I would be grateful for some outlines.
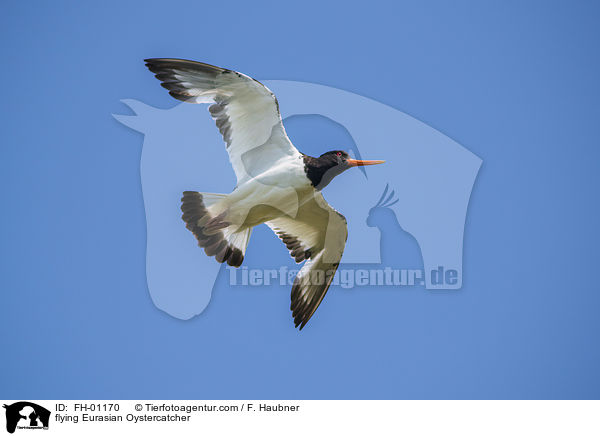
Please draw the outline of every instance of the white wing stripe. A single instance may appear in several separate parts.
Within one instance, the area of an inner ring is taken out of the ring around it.
[[[300,154],[291,143],[285,132],[279,112],[277,100],[271,91],[257,81],[237,72],[197,62],[174,59],[147,59],[146,64],[172,96],[183,101],[193,103],[215,103],[209,108],[226,143],[231,162],[239,183],[252,177],[257,171],[246,165],[242,159],[243,155],[268,142],[275,146],[269,148],[269,159],[276,161],[281,157],[300,156]]]
[[[332,281],[343,254],[347,235],[347,227],[345,218],[329,205],[320,193],[316,193],[312,199],[301,206],[295,218],[287,217],[278,218],[266,223],[283,241],[290,250],[292,256],[299,262],[309,258],[298,274],[293,284],[291,296],[291,308],[296,326],[303,328],[317,309],[324,297]]]

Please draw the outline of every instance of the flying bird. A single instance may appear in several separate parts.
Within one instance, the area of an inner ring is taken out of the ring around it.
[[[335,177],[351,167],[384,163],[380,160],[354,160],[343,150],[328,151],[317,158],[298,152],[286,134],[275,95],[258,81],[238,72],[194,61],[175,59],[145,59],[146,65],[175,99],[190,103],[209,103],[209,111],[223,137],[237,181],[235,189],[229,194],[220,194],[189,191],[183,192],[181,209],[183,213],[182,218],[208,256],[214,256],[217,261],[237,268],[242,264],[252,228],[263,223],[270,227],[283,242],[296,262],[305,262],[294,281],[291,293],[291,308],[295,326],[303,328],[315,312],[329,288],[342,257],[347,238],[347,220],[326,202],[320,191]]]

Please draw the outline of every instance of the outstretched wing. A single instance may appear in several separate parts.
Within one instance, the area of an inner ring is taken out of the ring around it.
[[[315,312],[323,299],[332,281],[342,257],[347,237],[347,226],[346,219],[328,204],[320,192],[315,192],[314,198],[302,205],[299,209],[296,218],[283,217],[272,220],[266,223],[284,242],[297,262],[308,259],[296,277],[292,287],[291,300],[291,308],[296,327],[303,328]]]
[[[225,141],[230,160],[239,183],[258,174],[264,169],[259,166],[266,160],[256,158],[255,153],[268,153],[269,157],[268,161],[272,163],[284,157],[300,155],[287,136],[282,123],[277,100],[272,92],[259,82],[241,73],[203,63],[177,59],[145,59],[146,65],[155,75],[174,98],[191,103],[213,103],[208,109]]]

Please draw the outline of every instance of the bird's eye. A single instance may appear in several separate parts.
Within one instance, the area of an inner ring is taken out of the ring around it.
[[[335,153],[338,155],[336,156],[342,156],[342,153],[340,152]]]

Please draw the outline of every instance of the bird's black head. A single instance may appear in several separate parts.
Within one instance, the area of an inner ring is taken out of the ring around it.
[[[348,153],[344,151],[340,150],[335,150],[333,151],[329,151],[323,154],[317,159],[324,164],[332,168],[338,166],[346,166],[345,163],[350,157]],[[348,165],[346,169],[350,167]]]
[[[320,190],[329,184],[333,178],[348,169],[355,166],[372,165],[382,163],[385,161],[378,161],[356,160],[351,158],[347,152],[340,150],[335,150],[327,152],[316,158],[305,155],[304,160],[306,173],[312,184],[318,190]]]

